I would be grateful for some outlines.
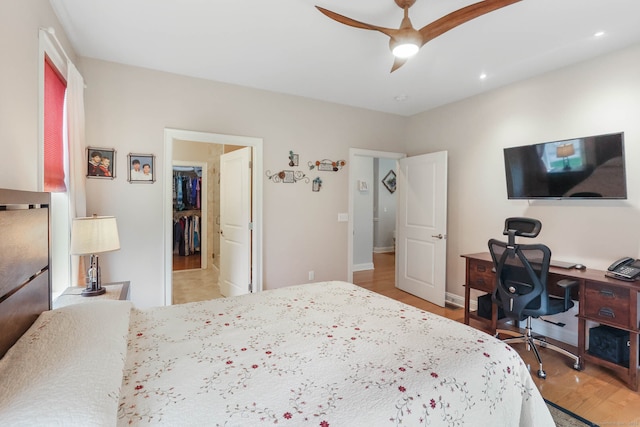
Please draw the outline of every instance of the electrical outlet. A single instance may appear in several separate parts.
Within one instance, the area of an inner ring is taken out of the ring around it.
[[[314,280],[315,276],[315,275],[314,271],[309,271],[308,276],[308,280]]]

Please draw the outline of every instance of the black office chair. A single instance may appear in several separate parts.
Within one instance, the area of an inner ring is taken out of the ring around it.
[[[541,229],[541,222],[533,218],[506,218],[503,234],[508,236],[508,243],[492,239],[488,243],[496,272],[496,281],[492,297],[493,302],[502,307],[506,316],[518,322],[526,319],[526,331],[524,335],[518,332],[506,329],[497,329],[496,336],[503,334],[513,336],[504,340],[505,343],[526,343],[528,351],[533,350],[539,364],[538,377],[546,378],[539,352],[536,346],[544,347],[568,356],[574,360],[573,368],[579,371],[582,367],[580,357],[548,342],[542,337],[532,336],[531,319],[567,311],[574,305],[570,297],[571,289],[578,282],[573,280],[562,280],[557,284],[565,290],[564,298],[549,296],[547,289],[547,282],[551,256],[550,248],[542,244],[515,244],[515,236],[532,238],[537,236]]]

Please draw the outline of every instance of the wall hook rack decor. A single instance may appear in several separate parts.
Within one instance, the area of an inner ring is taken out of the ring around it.
[[[310,183],[310,179],[302,172],[298,171],[285,170],[272,174],[270,170],[266,170],[266,177],[276,183],[295,183],[302,180],[306,183]]]
[[[320,160],[314,162],[309,161],[308,163],[309,169],[312,170],[317,167],[317,171],[332,171],[336,172],[346,165],[346,161],[342,160],[333,161],[328,159]]]

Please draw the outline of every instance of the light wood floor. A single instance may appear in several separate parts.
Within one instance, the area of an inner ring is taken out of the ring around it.
[[[189,270],[196,269],[200,269],[201,265],[201,253],[197,252],[198,253],[187,256],[182,256],[175,254],[173,256],[173,271]]]
[[[622,426],[629,427],[633,426],[640,427],[640,393],[632,391],[626,387],[625,383],[607,369],[588,364],[583,371],[576,371],[571,368],[571,362],[568,358],[543,348],[540,351],[547,376],[546,380],[539,379],[534,373],[532,376],[543,397],[603,427]],[[354,283],[365,288],[418,308],[458,321],[463,322],[463,309],[452,307],[442,308],[400,290],[394,287],[394,271],[395,257],[393,253],[374,254],[375,270],[354,272]],[[525,362],[531,365],[533,371],[537,370],[536,358],[521,344],[514,346]]]
[[[174,271],[172,277],[172,294],[173,304],[178,304],[183,303],[200,301],[222,297],[218,284],[218,269],[213,268],[189,270]]]

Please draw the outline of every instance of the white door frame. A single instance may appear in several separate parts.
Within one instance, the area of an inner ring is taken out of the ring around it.
[[[253,146],[252,155],[253,168],[252,183],[253,188],[252,199],[253,232],[252,251],[253,288],[254,292],[262,291],[263,265],[263,165],[263,138],[228,135],[168,128],[164,128],[164,167],[165,177],[172,177],[173,153],[173,140],[183,140],[196,142],[246,146]],[[163,201],[163,218],[165,229],[163,242],[165,251],[164,274],[164,305],[172,305],[172,244],[173,238],[172,215],[172,180],[166,178]]]
[[[348,207],[349,211],[348,220],[348,262],[347,281],[352,282],[353,280],[353,248],[354,244],[353,240],[354,226],[353,222],[354,212],[354,199],[357,182],[353,168],[349,168],[348,185]],[[406,153],[389,152],[354,148],[349,148],[349,164],[353,164],[356,156],[364,157],[393,159],[397,160],[406,157]]]
[[[201,269],[206,269],[208,265],[208,237],[208,198],[208,164],[205,162],[172,160],[172,166],[191,166],[200,167],[202,170],[202,184],[200,189],[201,203],[200,225],[201,225],[200,237]]]

